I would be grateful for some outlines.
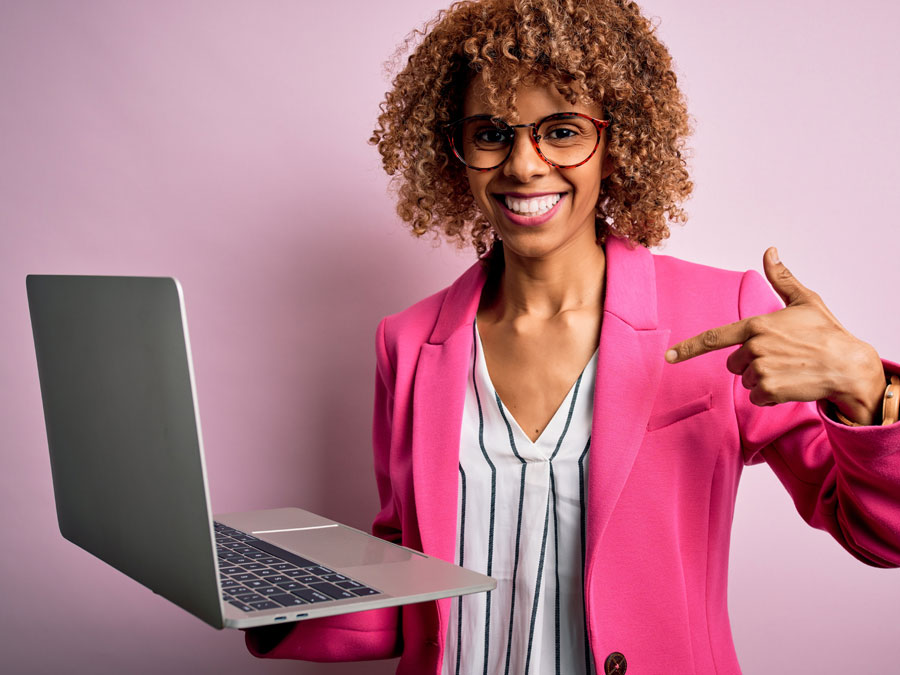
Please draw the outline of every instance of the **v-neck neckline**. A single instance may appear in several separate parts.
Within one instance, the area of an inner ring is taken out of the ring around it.
[[[560,424],[560,418],[564,416],[568,417],[571,406],[570,400],[577,386],[584,384],[585,375],[592,368],[596,369],[596,361],[598,357],[599,347],[595,349],[593,354],[570,387],[565,396],[537,438],[533,441],[523,429],[508,406],[503,402],[495,388],[488,369],[482,339],[475,320],[474,325],[474,331],[477,342],[475,346],[477,367],[480,371],[482,379],[490,388],[491,393],[501,407],[515,434],[528,443],[529,448],[539,450],[548,450],[551,454],[555,448],[555,442],[548,442],[545,438],[552,429],[556,429]]]

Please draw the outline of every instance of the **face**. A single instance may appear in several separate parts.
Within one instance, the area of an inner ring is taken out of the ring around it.
[[[583,246],[596,247],[595,222],[596,209],[602,180],[611,173],[610,163],[606,161],[606,132],[601,133],[600,144],[591,159],[580,166],[564,169],[552,167],[539,156],[531,141],[529,128],[518,128],[510,156],[502,166],[488,171],[466,170],[471,191],[481,211],[503,241],[506,253],[527,258],[546,258],[557,252]],[[569,103],[552,85],[527,86],[517,88],[517,119],[505,120],[511,124],[535,122],[555,113],[566,112],[580,112],[597,119],[605,119],[600,106]],[[477,76],[468,88],[464,102],[464,117],[490,113],[484,100],[482,80]]]

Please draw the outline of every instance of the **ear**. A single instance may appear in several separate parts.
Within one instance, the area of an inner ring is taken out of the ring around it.
[[[615,168],[615,163],[608,153],[604,150],[604,157],[602,162],[601,173],[601,178],[605,180],[607,178],[614,172]]]

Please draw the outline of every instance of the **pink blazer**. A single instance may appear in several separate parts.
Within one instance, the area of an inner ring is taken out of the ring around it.
[[[729,542],[736,493],[743,466],[766,461],[790,493],[801,516],[811,525],[827,531],[856,558],[877,567],[900,567],[900,426],[852,428],[831,421],[816,404],[787,404],[763,408],[752,405],[739,379],[726,370],[727,349],[678,364],[665,362],[665,348],[706,329],[783,307],[757,272],[738,273],[687,263],[611,237],[607,243],[607,285],[599,350],[589,470],[585,587],[589,641],[599,674],[612,651],[624,653],[629,673],[741,673],[731,637],[726,601]],[[377,374],[373,441],[375,470],[382,508],[372,527],[375,534],[452,562],[455,552],[459,439],[475,314],[486,275],[477,263],[446,289],[385,320],[377,330]],[[400,657],[398,673],[439,673],[451,601],[444,600],[299,623],[276,647],[263,655],[252,631],[247,644],[257,656],[329,661]],[[885,361],[886,370],[900,372],[898,365]]]

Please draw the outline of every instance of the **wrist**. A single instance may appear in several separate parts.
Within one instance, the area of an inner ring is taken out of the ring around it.
[[[846,368],[842,370],[841,386],[828,397],[841,422],[855,426],[880,425],[887,382],[887,377],[877,352],[869,344],[859,343],[867,349],[853,350],[853,356],[846,356]]]
[[[842,413],[836,403],[831,402],[832,410],[832,418],[848,426],[892,425],[900,420],[900,376],[893,374],[885,374],[887,381],[880,404],[876,412],[869,421],[865,411],[855,421]]]

